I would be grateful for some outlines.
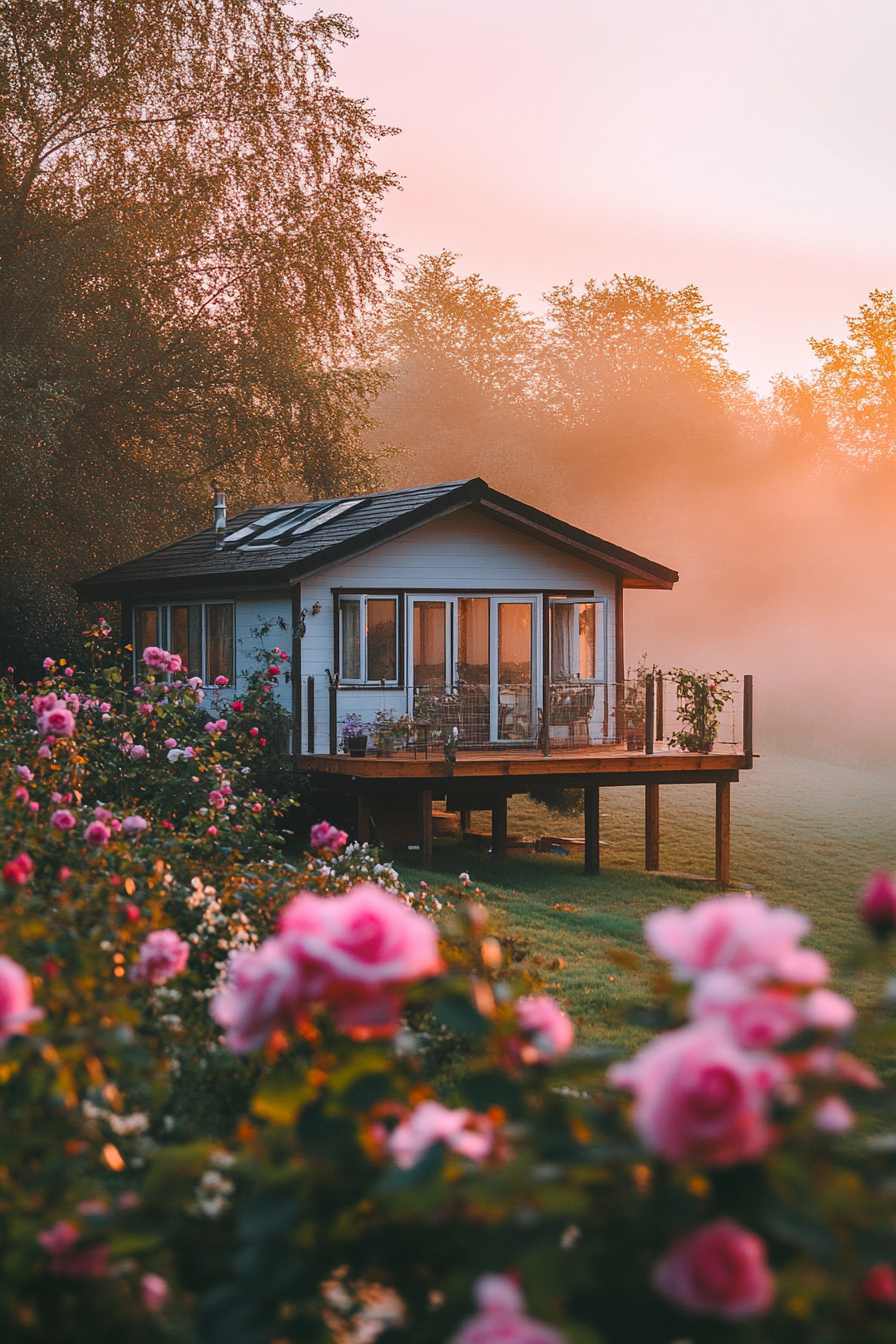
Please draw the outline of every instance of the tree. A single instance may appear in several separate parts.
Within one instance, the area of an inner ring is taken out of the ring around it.
[[[359,326],[390,267],[390,249],[374,225],[379,202],[394,180],[371,163],[370,142],[382,134],[364,104],[335,88],[330,54],[355,34],[344,15],[296,21],[274,0],[154,0],[139,6],[115,0],[0,0],[0,486],[4,494],[3,598],[7,616],[34,627],[29,601],[54,589],[50,605],[59,605],[68,580],[205,521],[209,480],[217,475],[238,504],[368,487],[379,479],[375,461],[362,444],[369,404],[384,385],[382,373],[358,355]]]
[[[810,338],[809,345],[821,365],[807,378],[778,378],[775,388],[776,402],[786,424],[823,453],[842,454],[865,465],[882,464],[896,459],[896,302],[893,291],[874,290],[856,317],[846,317],[848,336],[844,341]]]

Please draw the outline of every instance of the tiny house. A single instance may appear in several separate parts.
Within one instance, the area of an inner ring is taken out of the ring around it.
[[[463,807],[491,798],[498,847],[506,797],[547,772],[591,790],[593,836],[599,788],[627,782],[652,787],[657,781],[729,784],[746,761],[739,755],[686,758],[679,753],[654,754],[663,710],[656,711],[652,675],[646,736],[644,688],[625,683],[624,594],[632,588],[672,589],[677,572],[492,489],[476,478],[423,487],[247,510],[228,522],[223,494],[217,496],[212,527],[76,584],[80,599],[121,602],[123,642],[133,644],[135,675],[143,647],[163,644],[208,685],[225,676],[235,688],[252,669],[262,627],[291,655],[291,681],[276,690],[292,719],[292,753],[300,768],[327,771],[358,797],[359,835],[370,830],[371,796],[384,817],[387,800],[420,810],[424,853],[432,796]],[[597,839],[592,839],[590,866],[597,867]]]

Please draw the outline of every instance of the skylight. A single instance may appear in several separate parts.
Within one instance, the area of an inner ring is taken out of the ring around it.
[[[272,512],[227,537],[223,549],[257,549],[275,546],[288,546],[297,539],[329,522],[344,513],[367,501],[355,498],[334,503],[329,501],[311,503]]]

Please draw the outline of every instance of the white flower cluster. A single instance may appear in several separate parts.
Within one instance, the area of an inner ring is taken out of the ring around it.
[[[201,1178],[194,1194],[194,1199],[188,1211],[194,1215],[214,1218],[220,1215],[228,1207],[230,1198],[234,1190],[234,1182],[222,1174],[222,1171],[232,1167],[236,1160],[234,1156],[225,1150],[218,1150],[209,1155],[210,1169],[205,1172]]]
[[[127,1116],[121,1116],[106,1108],[98,1106],[89,1100],[84,1100],[82,1104],[82,1112],[87,1119],[106,1121],[115,1134],[121,1136],[143,1134],[149,1127],[149,1118],[146,1114],[137,1112]]]

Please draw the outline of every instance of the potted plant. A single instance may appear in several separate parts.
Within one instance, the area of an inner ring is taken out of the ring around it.
[[[352,757],[362,757],[366,756],[369,725],[363,722],[359,714],[351,713],[344,716],[342,740],[344,750]]]
[[[376,711],[373,727],[373,737],[377,755],[381,757],[387,757],[393,754],[397,737],[399,732],[397,723],[391,711],[381,709]]]
[[[682,747],[685,751],[704,754],[711,752],[717,735],[719,714],[723,706],[733,698],[733,691],[727,688],[727,684],[735,679],[727,669],[711,674],[699,674],[679,668],[671,673],[676,685],[678,698],[678,715],[684,727],[669,737],[670,745]]]

